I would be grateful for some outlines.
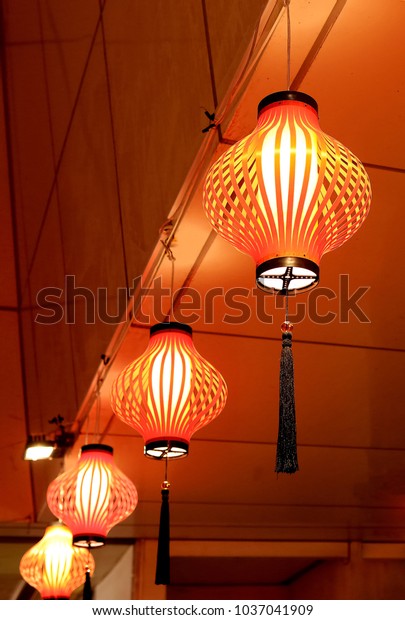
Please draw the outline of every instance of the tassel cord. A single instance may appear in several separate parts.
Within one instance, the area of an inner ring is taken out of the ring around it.
[[[292,325],[288,319],[288,288],[286,294],[286,318],[285,322],[282,326],[282,349],[280,363],[279,414],[279,425],[277,446],[276,463],[275,471],[278,473],[294,473],[299,469],[298,464],[296,436],[295,398],[294,377],[294,369],[292,347]]]
[[[161,506],[159,530],[157,557],[155,584],[158,585],[170,585],[170,523],[169,500],[169,492],[170,484],[167,479],[168,458],[166,454],[165,461],[165,479],[162,485],[161,490],[162,502]]]

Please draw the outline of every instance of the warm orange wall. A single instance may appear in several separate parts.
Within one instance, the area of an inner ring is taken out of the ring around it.
[[[332,600],[347,599],[362,600],[366,599],[381,600],[401,600],[405,598],[405,560],[363,560],[360,555],[360,545],[351,544],[352,553],[350,561],[338,560],[332,560],[317,566],[310,572],[304,575],[296,582],[289,587],[289,599],[309,599]]]
[[[325,560],[288,585],[282,586],[197,586],[172,586],[167,588],[167,598],[173,600],[309,600],[405,600],[405,560],[395,559],[362,559],[362,545],[358,543],[351,543],[350,559]]]

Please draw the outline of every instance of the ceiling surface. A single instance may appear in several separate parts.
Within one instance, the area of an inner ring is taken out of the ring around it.
[[[286,86],[286,13],[282,2],[181,2],[182,12],[172,2],[71,2],[40,0],[33,2],[3,2],[3,107],[1,151],[2,236],[3,258],[0,317],[5,371],[2,384],[3,410],[0,424],[3,466],[1,471],[0,544],[1,597],[9,598],[18,585],[18,558],[53,518],[45,503],[46,487],[62,468],[61,460],[28,464],[21,459],[27,434],[53,431],[47,421],[59,413],[78,438],[65,463],[68,468],[98,423],[100,440],[114,447],[116,465],[137,485],[139,506],[126,521],[113,529],[110,537],[124,541],[156,537],[164,465],[144,458],[142,437],[115,417],[110,407],[110,385],[122,369],[146,349],[150,326],[168,313],[171,299],[165,294],[160,312],[156,298],[136,286],[124,320],[116,289],[129,287],[141,274],[144,288],[170,287],[172,266],[160,241],[169,241],[174,257],[174,318],[192,325],[196,349],[224,375],[230,393],[223,414],[193,437],[188,458],[170,463],[172,539],[181,540],[246,541],[332,541],[405,542],[405,422],[402,387],[405,343],[402,233],[405,225],[405,167],[404,136],[405,78],[400,66],[405,56],[405,2],[398,0],[292,0],[291,88],[310,94],[318,102],[321,128],[350,148],[363,162],[370,177],[373,196],[370,214],[359,232],[341,248],[322,258],[319,288],[289,300],[293,330],[299,471],[293,475],[275,475],[281,323],[284,319],[283,301],[255,290],[253,262],[213,233],[202,209],[202,186],[209,164],[233,142],[253,130],[259,99]],[[175,559],[176,584],[205,583],[209,571],[216,584],[239,583],[243,574],[266,575],[264,583],[276,586],[319,559],[296,556],[274,562],[261,558],[254,567],[233,566],[229,558],[205,564]],[[41,325],[37,317],[51,314],[39,306],[37,293],[45,287],[57,288],[65,312],[58,322]],[[215,112],[219,127],[202,132],[209,122],[203,111]],[[100,419],[96,422],[95,391],[100,384]],[[65,277],[75,276],[76,299]],[[101,353],[111,358],[107,366],[100,362]]]

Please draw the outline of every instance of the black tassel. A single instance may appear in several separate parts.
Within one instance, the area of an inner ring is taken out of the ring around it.
[[[83,600],[92,600],[92,595],[93,597],[91,582],[90,571],[88,568],[86,571],[85,581],[83,591]]]
[[[170,526],[169,503],[169,484],[166,480],[162,485],[161,493],[162,497],[159,532],[155,585],[170,585]]]
[[[279,412],[279,425],[277,449],[276,464],[276,473],[295,473],[298,469],[298,464],[296,438],[295,402],[294,391],[294,372],[292,348],[292,335],[291,331],[285,331],[282,335],[282,351],[280,363],[280,389]],[[286,324],[286,329],[291,329],[290,324]]]

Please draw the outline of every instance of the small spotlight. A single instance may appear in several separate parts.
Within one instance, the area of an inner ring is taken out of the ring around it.
[[[25,449],[24,455],[24,459],[33,461],[49,459],[52,455],[56,446],[54,441],[45,440],[45,436],[37,435],[39,436],[29,436]]]

